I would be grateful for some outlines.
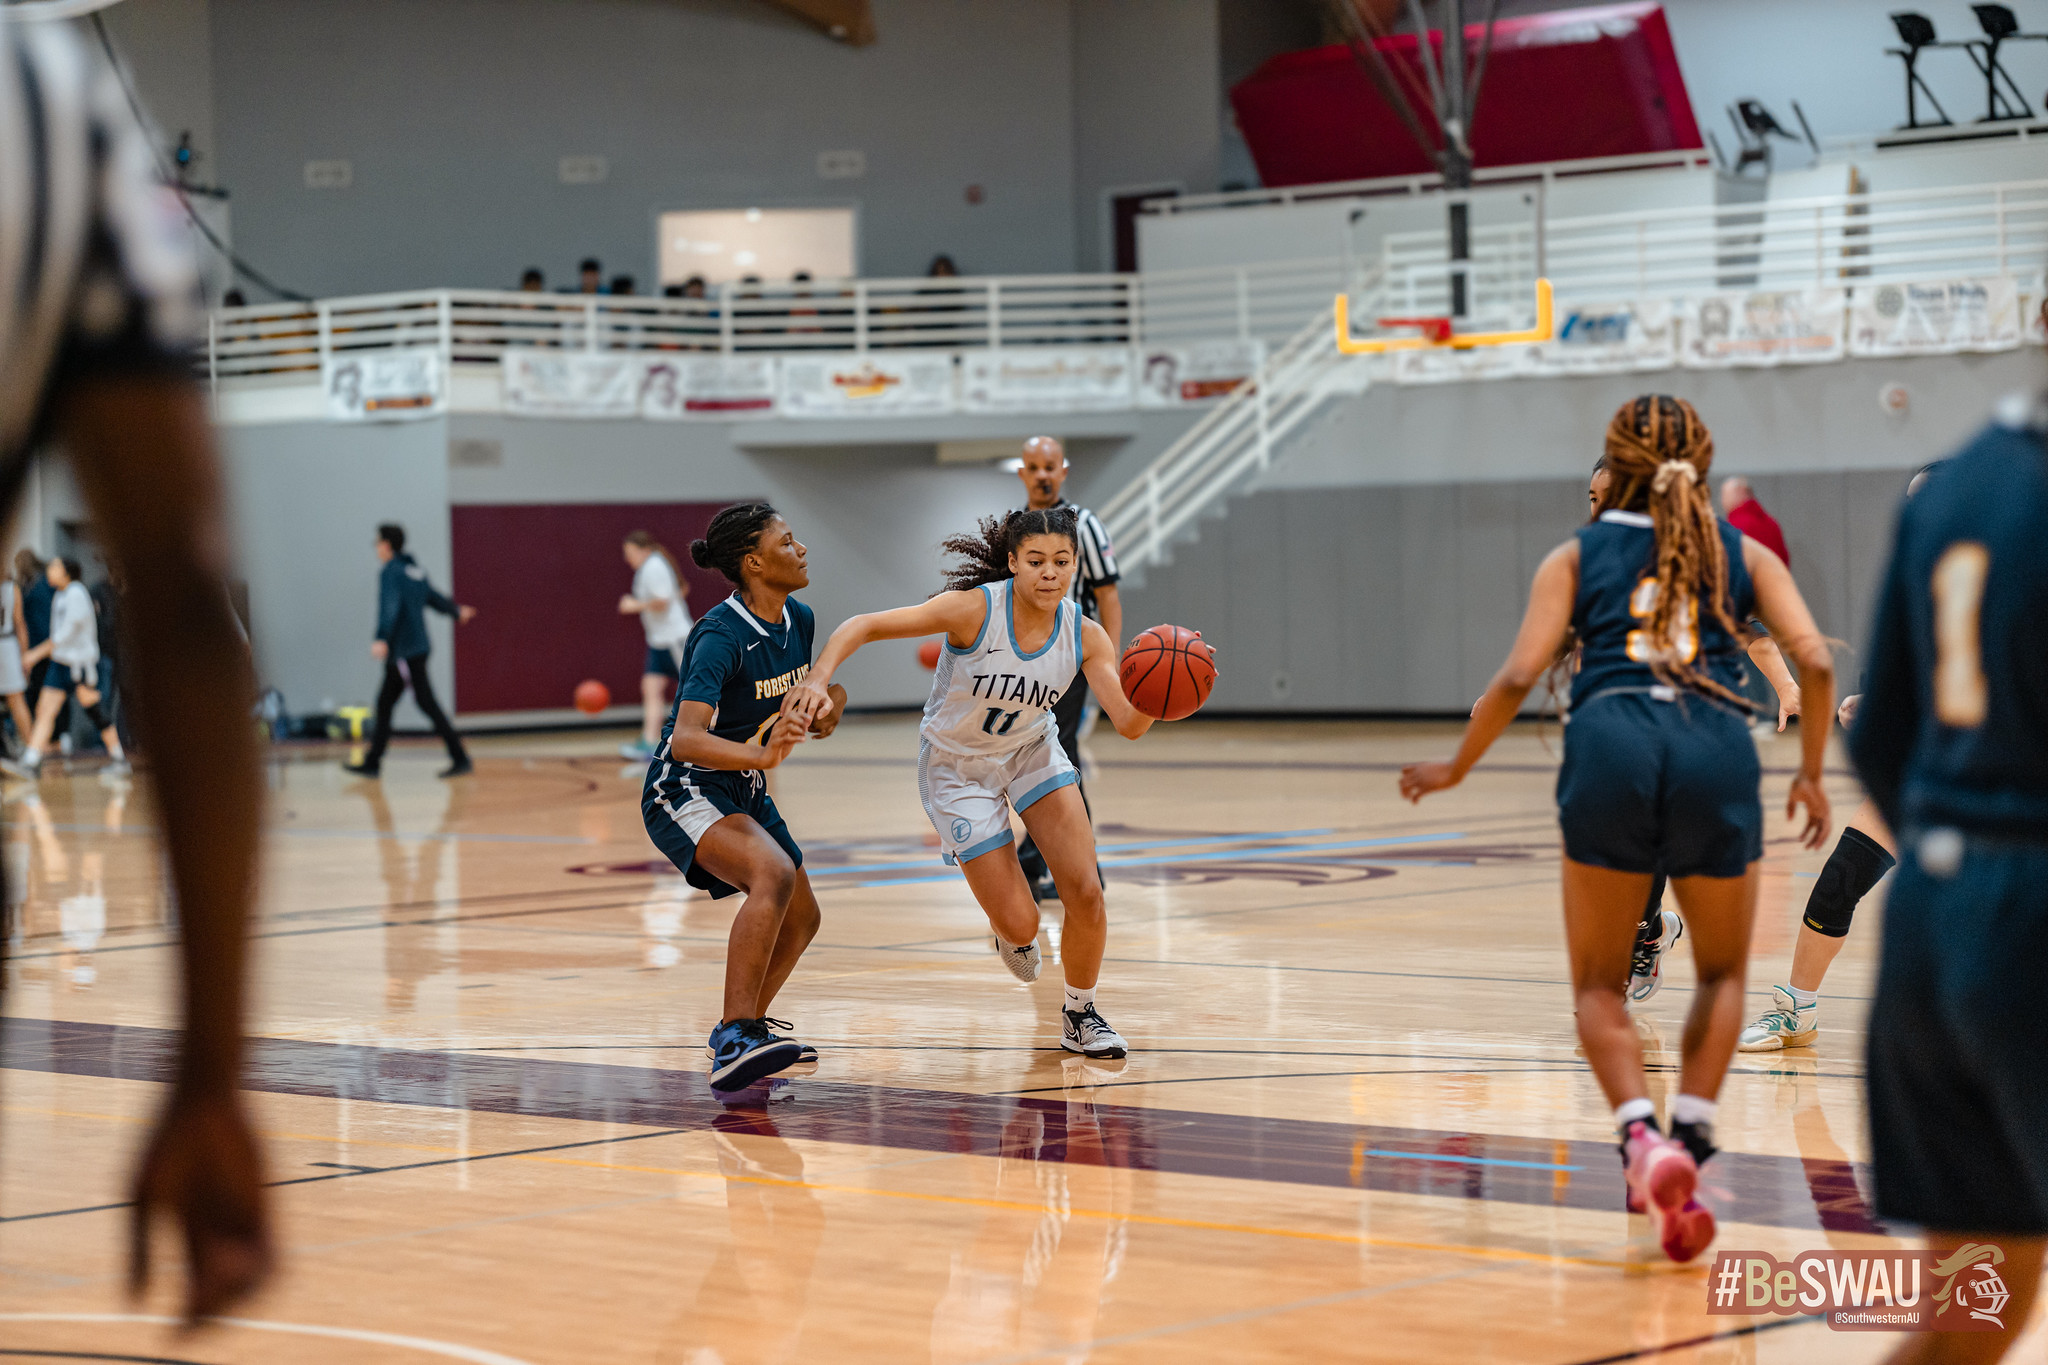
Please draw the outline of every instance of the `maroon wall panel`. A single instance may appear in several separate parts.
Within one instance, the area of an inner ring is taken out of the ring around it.
[[[702,535],[722,503],[612,504],[457,506],[451,509],[453,597],[478,609],[477,619],[455,631],[456,708],[465,714],[570,707],[576,685],[591,677],[607,684],[615,702],[636,702],[646,647],[640,617],[619,615],[616,602],[630,589],[632,574],[620,550],[627,533],[645,529],[669,548],[691,589],[687,604],[694,618],[724,598],[730,589],[721,576],[698,568],[688,560],[688,543]]]
[[[1661,6],[1644,2],[1553,12],[1499,21],[1470,139],[1478,166],[1498,166],[1699,148],[1702,142]],[[1430,172],[1435,168],[1344,45],[1275,56],[1231,90],[1232,104],[1265,186],[1273,187]],[[1425,89],[1416,36],[1403,33],[1376,44],[1392,66],[1409,68],[1415,90]],[[1474,24],[1466,29],[1467,49],[1476,54],[1483,27]],[[1432,46],[1440,53],[1444,35],[1432,30]],[[1434,122],[1426,113],[1420,121],[1433,136]]]

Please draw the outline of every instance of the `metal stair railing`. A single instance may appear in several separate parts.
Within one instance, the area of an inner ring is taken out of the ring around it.
[[[1130,484],[1101,504],[1099,513],[1117,550],[1120,567],[1130,572],[1167,561],[1170,545],[1205,512],[1271,464],[1276,450],[1337,393],[1361,390],[1366,382],[1365,367],[1336,351],[1333,308],[1327,307],[1271,354],[1257,371],[1151,462]],[[1370,316],[1381,294],[1381,275],[1376,271],[1356,290],[1357,306]]]

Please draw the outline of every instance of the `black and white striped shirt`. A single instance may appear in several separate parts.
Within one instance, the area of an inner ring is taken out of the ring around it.
[[[1106,528],[1093,512],[1061,498],[1054,507],[1070,509],[1076,515],[1079,561],[1073,584],[1073,593],[1084,615],[1093,620],[1100,620],[1097,589],[1118,583],[1120,578],[1111,541]]]
[[[147,370],[187,372],[189,351],[200,335],[204,316],[182,205],[154,173],[152,148],[128,105],[117,74],[68,22],[11,19],[0,13],[0,488],[10,490],[59,393],[82,379]]]

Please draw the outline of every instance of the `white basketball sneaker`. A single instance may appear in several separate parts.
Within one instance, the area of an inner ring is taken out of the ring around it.
[[[1773,986],[1774,1005],[1740,1033],[1737,1049],[1744,1052],[1762,1052],[1809,1045],[1817,1038],[1817,1003],[1800,1006],[1783,986]]]
[[[992,940],[996,951],[1006,967],[1019,981],[1027,983],[1035,982],[1039,978],[1042,962],[1035,936],[1032,942],[1022,946],[1009,944],[998,934],[992,934]]]
[[[1125,1041],[1099,1014],[1091,1003],[1085,1009],[1078,1011],[1062,1009],[1062,1047],[1069,1052],[1080,1053],[1083,1057],[1099,1059],[1120,1059],[1126,1056],[1127,1046]]]

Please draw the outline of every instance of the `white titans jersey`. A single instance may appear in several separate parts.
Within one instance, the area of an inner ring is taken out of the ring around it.
[[[1051,636],[1035,653],[1025,655],[1018,648],[1011,611],[1012,581],[982,585],[988,611],[975,644],[962,651],[945,642],[921,726],[921,739],[938,750],[965,755],[1005,755],[1041,736],[1055,736],[1057,724],[1051,710],[1068,688],[1080,685],[1079,607],[1070,599],[1061,602]]]

